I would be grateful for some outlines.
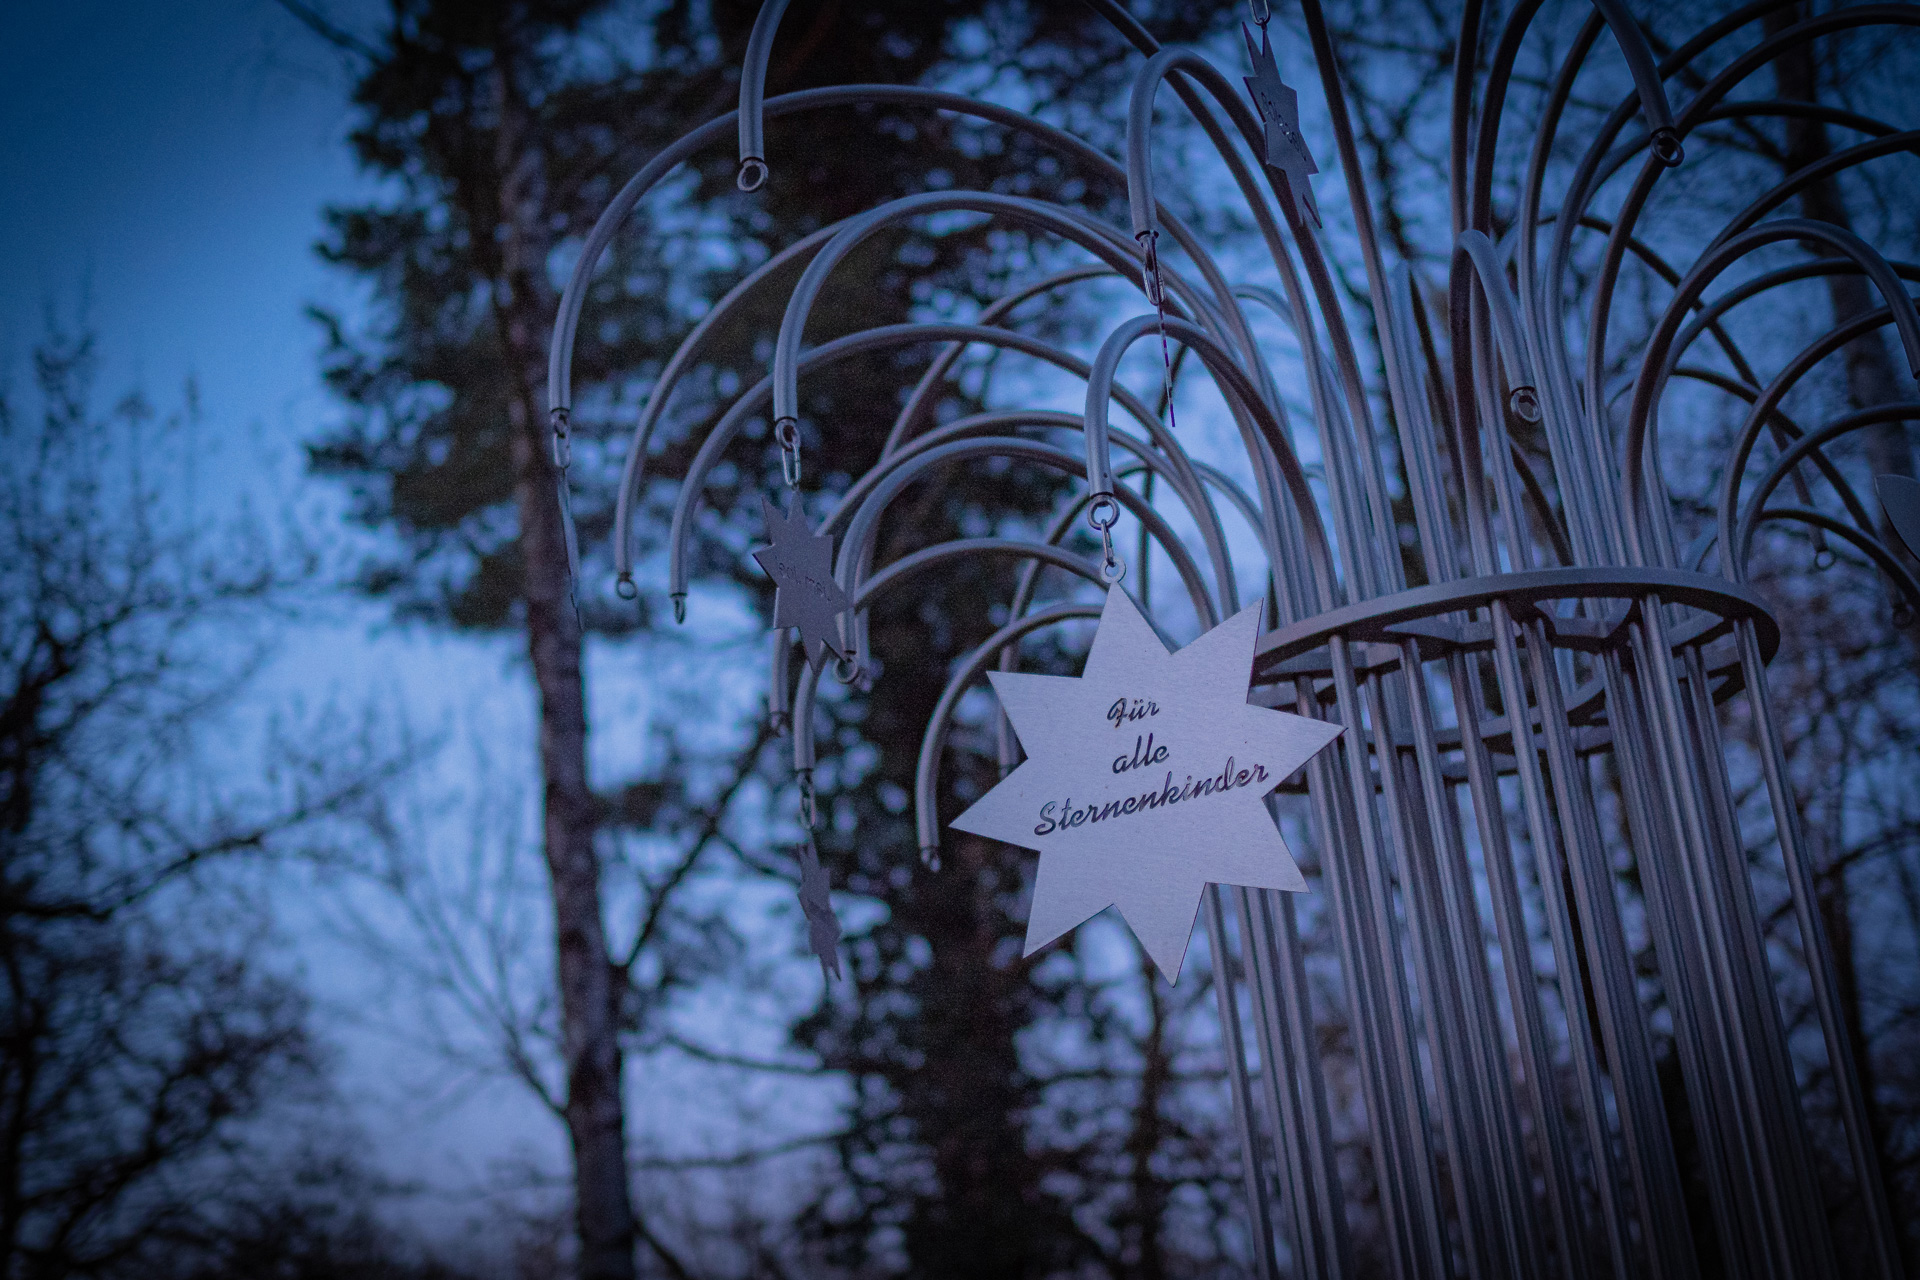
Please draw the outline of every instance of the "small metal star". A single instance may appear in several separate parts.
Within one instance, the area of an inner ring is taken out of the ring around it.
[[[1300,131],[1296,91],[1284,83],[1278,70],[1267,31],[1263,25],[1261,44],[1256,50],[1251,33],[1243,23],[1243,33],[1255,73],[1244,80],[1266,127],[1266,164],[1281,173],[1296,204],[1300,218],[1320,227],[1321,223],[1308,178],[1319,170]]]
[[[798,627],[810,663],[819,671],[829,653],[840,659],[848,656],[841,632],[841,618],[852,606],[849,598],[833,576],[833,537],[813,534],[795,499],[786,515],[762,497],[763,513],[771,545],[753,550],[754,558],[777,584],[773,624],[775,628]]]
[[[831,905],[828,874],[820,862],[814,846],[810,838],[798,850],[801,873],[799,900],[808,922],[810,946],[821,964],[823,976],[841,977],[841,969],[838,954],[838,942],[842,935],[841,926]]]

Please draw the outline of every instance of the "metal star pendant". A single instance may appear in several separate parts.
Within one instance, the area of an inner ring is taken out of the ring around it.
[[[1340,726],[1247,704],[1261,608],[1250,607],[1172,654],[1124,591],[1112,588],[1080,678],[993,672],[989,678],[1030,758],[951,824],[959,829],[1041,852],[1025,945],[1028,956],[1112,904],[1118,909],[1162,974],[1177,981],[1202,893],[1209,882],[1296,891],[1306,886],[1264,803],[1264,797],[1343,731]]]
[[[1296,91],[1284,83],[1278,70],[1266,28],[1262,28],[1261,46],[1256,50],[1250,31],[1243,25],[1243,33],[1255,74],[1244,81],[1265,125],[1266,164],[1282,173],[1302,221],[1311,221],[1317,228],[1321,223],[1308,178],[1319,170],[1300,131]]]
[[[818,859],[817,851],[810,839],[798,849],[801,874],[799,889],[799,900],[808,923],[810,946],[821,964],[823,976],[841,977],[841,969],[838,954],[838,943],[842,935],[841,926],[831,904],[829,876]]]
[[[838,658],[849,656],[841,632],[841,618],[852,606],[849,598],[833,576],[833,538],[829,535],[813,534],[796,498],[785,515],[763,497],[763,513],[771,545],[753,550],[754,558],[775,582],[774,628],[798,627],[808,659],[817,672],[829,653]]]

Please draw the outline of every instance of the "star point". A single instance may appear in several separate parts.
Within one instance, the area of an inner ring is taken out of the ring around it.
[[[994,672],[989,677],[1028,755],[1024,762],[950,825],[1040,852],[1025,948],[1029,955],[1109,906],[1116,907],[1164,976],[1177,980],[1203,891],[1209,883],[1298,891],[1306,885],[1264,803],[1264,797],[1343,731],[1337,726],[1246,702],[1261,614],[1259,606],[1242,611],[1178,651],[1171,651],[1132,600],[1112,588],[1080,677]]]

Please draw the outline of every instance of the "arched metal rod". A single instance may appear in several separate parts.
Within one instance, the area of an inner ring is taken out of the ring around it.
[[[1888,323],[1892,318],[1889,308],[1880,308],[1856,317],[1821,336],[1793,357],[1754,402],[1737,433],[1721,478],[1717,522],[1718,540],[1723,549],[1734,545],[1734,522],[1739,512],[1739,493],[1751,454],[1768,422],[1787,393],[1822,360],[1845,347],[1849,342]],[[1851,493],[1850,487],[1842,486],[1842,495]]]
[[[1693,366],[1677,366],[1671,376],[1699,381],[1740,399],[1751,408],[1763,394],[1761,388],[1710,369]],[[1809,458],[1834,488],[1850,512],[1859,512],[1864,520],[1865,508],[1836,466],[1820,451],[1814,449]],[[1783,448],[1803,434],[1802,429],[1776,404],[1765,415],[1776,446]],[[1811,503],[1811,491],[1804,475],[1796,470],[1790,478],[1803,505]],[[1823,535],[1816,529],[1814,537],[1817,546],[1824,551]]]
[[[1829,441],[1856,430],[1886,422],[1920,419],[1920,400],[1875,406],[1843,417],[1801,437],[1786,449],[1763,476],[1738,523],[1732,539],[1722,545],[1736,549],[1736,553],[1724,567],[1729,579],[1740,582],[1747,582],[1752,539],[1764,504],[1781,482],[1809,452]],[[1873,526],[1870,516],[1862,527],[1870,531]]]
[[[768,176],[764,139],[763,105],[765,84],[773,41],[781,19],[788,6],[788,0],[764,0],[750,33],[742,67],[738,111],[739,157],[736,183],[742,191],[756,191]]]
[[[1822,243],[1860,263],[1891,309],[1911,370],[1920,371],[1920,316],[1886,260],[1861,238],[1829,224],[1792,218],[1764,224],[1728,240],[1697,262],[1664,312],[1646,348],[1625,433],[1623,462],[1627,489],[1627,517],[1623,522],[1628,549],[1638,563],[1647,563],[1643,531],[1651,532],[1651,513],[1645,481],[1651,411],[1666,380],[1666,355],[1689,305],[1720,272],[1756,248],[1792,239]]]
[[[1065,450],[1039,442],[1012,437],[988,437],[948,442],[907,459],[893,469],[859,504],[836,553],[835,576],[851,596],[857,594],[857,572],[887,506],[902,490],[936,468],[968,460],[988,457],[1019,459],[1076,477],[1085,477],[1084,461]],[[1213,616],[1213,605],[1202,574],[1183,543],[1143,497],[1124,488],[1108,495],[1139,519],[1167,554],[1188,591],[1197,613],[1203,617]]]
[[[1676,365],[1672,376],[1706,384],[1744,401],[1750,409],[1761,399],[1761,388],[1714,370],[1693,365]],[[1839,493],[1839,498],[1850,510],[1859,505],[1859,500],[1835,464],[1817,449],[1812,454],[1812,462]],[[1800,426],[1777,406],[1766,416],[1766,426],[1772,429],[1775,446],[1785,450],[1790,440],[1802,438]],[[1793,471],[1793,493],[1804,503],[1812,503],[1812,488],[1807,486],[1807,476]],[[1820,551],[1826,551],[1824,534],[1815,529],[1811,539]],[[1691,548],[1687,555],[1698,565],[1706,561],[1694,556]],[[1718,546],[1718,538],[1714,534],[1710,542]]]
[[[788,300],[775,345],[773,367],[773,409],[776,419],[799,417],[797,364],[804,327],[813,305],[831,272],[860,242],[890,224],[930,213],[960,211],[986,213],[1053,232],[1089,251],[1118,271],[1133,267],[1135,249],[1104,225],[1038,201],[988,192],[948,191],[923,193],[894,200],[852,218],[811,261]],[[1183,297],[1197,314],[1206,315],[1205,301],[1173,273],[1166,272],[1168,288]]]
[[[1902,131],[1833,152],[1823,158],[1792,173],[1757,198],[1731,220],[1711,245],[1709,249],[1754,225],[1768,213],[1779,207],[1808,186],[1875,159],[1903,152],[1920,153],[1920,131]]]
[[[1076,357],[1017,331],[968,325],[932,323],[885,326],[837,338],[805,352],[801,359],[802,371],[864,351],[935,341],[961,340],[1003,346],[1046,361],[1084,379],[1089,367]],[[669,538],[669,589],[674,596],[686,593],[685,547],[694,513],[708,474],[749,418],[771,399],[773,383],[771,374],[744,393],[729,407],[704,440],[686,474],[676,500]],[[1115,396],[1129,413],[1151,428],[1156,421],[1151,411],[1123,389],[1115,387]]]
[[[1263,401],[1247,372],[1234,362],[1230,353],[1208,333],[1184,321],[1168,317],[1166,331],[1198,353],[1231,407],[1237,403],[1249,454],[1261,483],[1265,507],[1271,510],[1280,495],[1269,492],[1273,476],[1264,464],[1269,458],[1284,478],[1306,537],[1309,563],[1323,608],[1337,597],[1331,551],[1305,476],[1271,408]],[[1113,330],[1102,346],[1089,379],[1086,407],[1086,460],[1090,491],[1095,497],[1112,496],[1114,487],[1107,443],[1107,401],[1120,357],[1130,343],[1157,328],[1155,316],[1140,316],[1124,322]]]
[[[632,551],[630,534],[631,508],[643,476],[652,434],[679,382],[701,352],[710,333],[733,312],[754,289],[830,238],[841,224],[837,223],[818,229],[780,251],[740,281],[716,302],[680,343],[656,379],[632,435],[617,492],[613,536],[616,573],[620,579],[631,581]]]
[[[909,437],[927,401],[963,353],[967,344],[956,342],[945,348],[930,364],[900,410],[881,450],[882,456],[893,453]],[[1021,303],[1039,295],[1085,280],[1120,275],[1106,264],[1089,264],[1058,272],[994,300],[974,317],[973,324],[992,325]]]
[[[1099,563],[1052,544],[1000,538],[975,538],[944,542],[919,549],[892,562],[863,582],[854,598],[854,608],[867,608],[873,600],[911,576],[928,571],[950,561],[985,555],[1017,556],[1029,561],[1032,570],[1051,565],[1062,568],[1104,588]]]
[[[1844,274],[1864,274],[1860,265],[1849,257],[1813,259],[1775,270],[1742,282],[1709,300],[1704,300],[1697,315],[1677,336],[1669,360],[1675,365],[1701,333],[1710,327],[1718,329],[1719,321],[1734,307],[1778,287],[1811,279]],[[1910,282],[1920,282],[1920,265],[1898,260],[1889,260],[1888,264],[1899,277]],[[1737,371],[1756,386],[1759,381],[1741,357],[1736,364]],[[1721,346],[1733,357],[1738,350],[1723,340]],[[1678,284],[1678,274],[1669,283]]]
[[[1026,441],[1005,438],[956,442],[932,451],[893,473],[892,480],[864,502],[840,550],[841,580],[846,583],[844,568],[860,559],[859,549],[870,538],[887,503],[926,469],[974,457],[1017,457],[1074,475],[1084,474],[1080,461],[1064,451]],[[1181,576],[1204,629],[1217,617],[1196,566],[1171,530],[1144,499],[1124,488],[1115,497],[1147,527],[1151,537],[1160,544]],[[810,666],[803,672],[793,705],[794,758],[796,770],[810,770],[814,762],[811,709],[817,677]],[[1004,553],[1034,555],[1076,570],[1081,562],[1053,547],[1007,541],[1000,549]],[[877,593],[867,584],[852,592],[858,609],[868,609]],[[915,554],[938,551],[938,545]],[[1018,619],[998,635],[1023,621]],[[931,723],[941,722],[938,713]]]
[[[1862,5],[1813,17],[1766,39],[1734,60],[1716,75],[1691,99],[1675,125],[1683,139],[1702,117],[1741,81],[1785,50],[1823,35],[1879,23],[1920,27],[1920,6]],[[1615,230],[1593,284],[1593,306],[1588,331],[1586,381],[1589,405],[1601,405],[1606,351],[1614,283],[1624,256],[1624,238],[1630,235],[1648,198],[1659,171],[1651,164],[1643,167],[1617,213]],[[1703,254],[1703,260],[1725,245],[1742,241],[1749,231],[1718,241]],[[1636,555],[1639,531],[1630,519],[1625,532]],[[1858,246],[1873,254],[1864,241],[1851,237]],[[1910,352],[1910,366],[1920,367]]]
[[[1729,308],[1772,285],[1761,285],[1761,280],[1780,284],[1816,273],[1808,269],[1825,263],[1830,268],[1817,274],[1832,274],[1834,266],[1843,265],[1848,272],[1861,273],[1860,265],[1847,257],[1800,264],[1743,283],[1712,300],[1695,299],[1696,316],[1680,332],[1668,354],[1669,377],[1678,371],[1683,354],[1703,332],[1710,332],[1744,383],[1707,376],[1704,369],[1692,375],[1743,397],[1751,404],[1759,391],[1760,377],[1720,320]],[[1657,253],[1636,238],[1628,238],[1629,249],[1670,287],[1677,288],[1683,276]],[[1815,454],[1815,462],[1848,503],[1853,501],[1851,489],[1823,455]],[[1581,225],[1611,234],[1612,223],[1588,213],[1581,218]],[[1785,438],[1778,423],[1784,416],[1776,411],[1768,416],[1777,442],[1784,448]],[[1806,502],[1812,501],[1804,477],[1795,474],[1796,493]],[[1896,272],[1906,276],[1901,264],[1893,263]],[[1920,278],[1920,269],[1912,269],[1911,278]],[[1816,543],[1823,536],[1816,531]]]
[[[1539,215],[1545,177],[1559,129],[1577,77],[1601,28],[1602,18],[1597,12],[1582,28],[1556,78],[1529,163],[1519,225],[1522,239],[1521,264],[1523,283],[1544,308],[1555,310],[1550,304],[1564,296],[1571,227],[1563,223],[1551,247],[1545,276],[1537,278],[1534,237],[1544,224]],[[1577,165],[1558,208],[1561,214],[1584,214],[1599,185],[1596,174],[1608,158],[1613,141],[1631,119],[1639,102],[1632,94],[1622,100],[1595,133]],[[1700,31],[1662,60],[1657,70],[1662,79],[1677,74],[1707,49],[1745,25],[1795,0],[1755,0]]]
[[[1597,189],[1595,173],[1606,158],[1613,139],[1632,116],[1635,101],[1624,99],[1596,134],[1576,168],[1560,207],[1561,221],[1551,242],[1545,273],[1535,275],[1535,237],[1541,224],[1539,206],[1545,173],[1564,108],[1571,95],[1577,64],[1571,57],[1557,79],[1530,164],[1522,211],[1520,265],[1529,308],[1539,307],[1539,317],[1526,328],[1529,335],[1545,345],[1539,367],[1545,378],[1551,425],[1589,423],[1574,390],[1565,327],[1558,317],[1570,263],[1572,233]],[[1604,487],[1598,483],[1610,464],[1598,449],[1599,431],[1584,424],[1567,432],[1568,457],[1579,469],[1571,476],[1584,499],[1570,508],[1576,516],[1586,516],[1582,508],[1594,503],[1596,550],[1612,558],[1624,553],[1616,523],[1602,515]],[[1723,38],[1791,0],[1756,0],[1705,28],[1662,61],[1661,75],[1673,75]],[[1590,21],[1576,41],[1582,61],[1599,28]],[[1571,526],[1577,540],[1588,519],[1576,517]],[[1643,178],[1650,183],[1652,170],[1643,170]],[[1604,287],[1611,289],[1611,274]]]
[[[983,675],[1000,650],[1041,629],[1076,619],[1097,619],[1103,610],[1101,604],[1062,604],[1018,618],[999,629],[961,662],[948,682],[928,722],[921,747],[916,774],[915,797],[917,835],[923,860],[937,860],[940,843],[937,798],[939,760],[956,707],[967,689]]]
[[[1139,460],[1139,469],[1165,476],[1200,531],[1214,569],[1219,600],[1226,602],[1235,596],[1231,565],[1220,520],[1182,447],[1156,418],[1147,421],[1163,452],[1157,452],[1145,442],[1115,430],[1111,435]],[[847,524],[873,491],[896,469],[911,464],[920,454],[957,439],[1023,424],[1079,431],[1083,425],[1080,417],[1051,411],[1021,410],[988,412],[955,421],[910,442],[904,449],[879,461],[856,481],[821,525],[819,532],[833,534]],[[854,647],[863,653],[867,647],[866,613],[856,609]],[[846,585],[863,580],[870,570],[872,547],[870,541]]]
[[[564,415],[570,407],[570,373],[573,345],[591,277],[608,245],[637,202],[695,153],[722,140],[735,124],[738,112],[728,112],[685,134],[646,162],[609,202],[589,232],[559,302],[549,354],[548,394],[550,410]],[[1029,135],[1037,142],[1125,188],[1125,171],[1111,157],[1080,139],[1019,112],[967,96],[908,85],[869,84],[824,87],[781,95],[763,103],[763,116],[777,116],[832,107],[890,102],[973,117]],[[1190,255],[1199,254],[1198,241],[1182,220],[1163,208],[1158,219]]]
[[[1797,520],[1844,539],[1863,553],[1886,574],[1906,597],[1910,609],[1920,613],[1920,582],[1894,553],[1876,537],[1817,509],[1798,506],[1766,507],[1757,513],[1748,532],[1749,541],[1761,523],[1778,520]],[[1748,549],[1743,548],[1743,560]]]
[[[1364,448],[1356,450],[1329,416],[1320,418],[1323,452],[1335,466],[1357,468],[1376,539],[1387,535],[1388,508],[1370,410],[1352,341],[1332,278],[1312,231],[1300,223],[1294,203],[1282,196],[1277,175],[1269,171],[1265,174],[1290,228],[1326,324],[1353,428]],[[1256,156],[1263,154],[1263,134],[1257,116],[1207,61],[1162,50],[1155,40],[1108,0],[1095,0],[1094,5],[1153,59],[1165,57],[1164,67],[1186,71],[1203,81],[1221,103]],[[1130,197],[1136,181],[1149,182],[1144,128],[1136,130],[1143,110],[1150,125],[1152,80],[1142,69],[1130,104],[1129,159]],[[1362,193],[1356,200],[1356,215],[1369,253],[1369,272],[1377,289],[1383,277],[1376,270],[1377,249],[1371,243],[1371,224]],[[1370,585],[1373,541],[1355,538],[1366,545],[1356,547],[1355,563],[1361,584]],[[1291,295],[1298,294],[1283,246],[1269,236],[1269,247]],[[1245,182],[1241,185],[1258,219],[1265,220],[1264,201],[1256,200]],[[1216,148],[1237,174],[1238,155],[1216,141]],[[1376,566],[1391,583],[1398,573],[1397,559]],[[1196,98],[1181,96],[1204,126],[1208,121]],[[1331,82],[1330,94],[1338,95],[1337,82]],[[1136,218],[1135,233],[1146,229]],[[1348,182],[1355,181],[1355,172],[1349,167]],[[1133,208],[1147,207],[1145,196]]]

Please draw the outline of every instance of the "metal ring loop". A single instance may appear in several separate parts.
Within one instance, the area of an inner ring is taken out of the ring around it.
[[[1109,553],[1103,559],[1100,569],[1102,579],[1111,586],[1117,584],[1125,578],[1127,570],[1125,562],[1116,554]]]
[[[1158,231],[1150,227],[1138,233],[1136,239],[1143,251],[1143,265],[1142,284],[1149,303],[1157,309],[1164,308],[1164,290],[1161,282],[1160,267],[1157,251]]]
[[[800,442],[797,419],[791,416],[783,416],[775,420],[773,431],[776,440],[780,447],[783,477],[788,487],[797,488],[801,478],[801,467]]]
[[[1120,515],[1120,507],[1116,499],[1107,494],[1095,495],[1089,504],[1087,514],[1087,521],[1090,527],[1103,531],[1110,530],[1117,522]]]
[[[1249,11],[1252,22],[1257,27],[1264,28],[1271,20],[1271,7],[1267,0],[1249,0]]]
[[[615,586],[616,595],[625,600],[636,600],[640,591],[631,575],[624,572],[618,575]]]
[[[746,192],[752,192],[760,188],[766,181],[769,171],[765,160],[757,156],[741,157],[738,166],[736,179],[739,190]]]
[[[853,653],[836,657],[834,674],[837,681],[849,687],[855,685],[862,675],[862,665],[858,656]]]

